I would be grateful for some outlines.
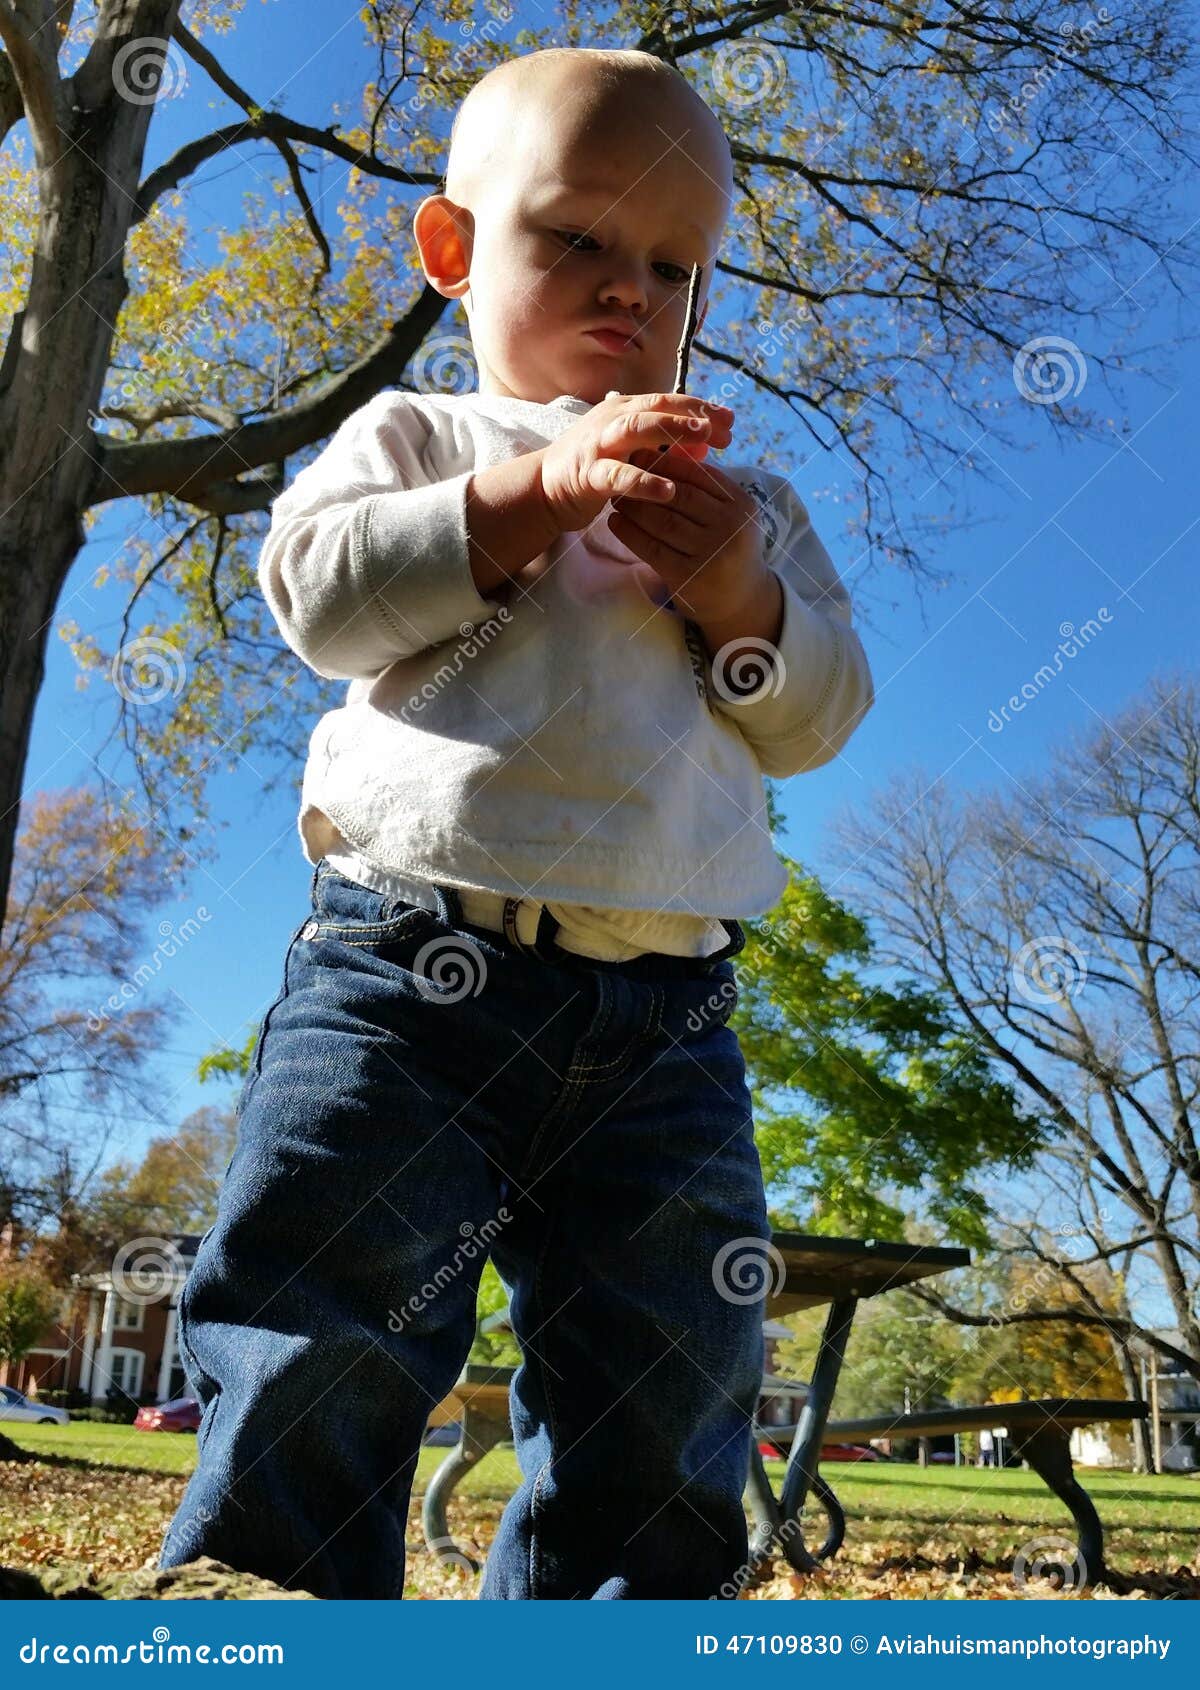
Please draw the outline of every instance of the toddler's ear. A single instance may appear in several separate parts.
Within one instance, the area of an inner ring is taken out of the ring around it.
[[[421,201],[414,214],[413,229],[423,269],[430,285],[447,298],[459,297],[468,290],[472,225],[471,213],[444,195],[431,195]]]

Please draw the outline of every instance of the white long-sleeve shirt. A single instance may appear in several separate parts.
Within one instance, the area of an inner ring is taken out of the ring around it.
[[[782,475],[721,463],[758,501],[766,560],[783,582],[783,616],[774,669],[756,693],[732,695],[689,623],[648,595],[644,567],[607,527],[610,504],[586,530],[562,534],[538,561],[534,578],[480,594],[469,569],[465,498],[470,473],[539,448],[592,408],[571,395],[546,403],[482,394],[447,396],[388,390],[355,411],[277,500],[258,566],[263,593],[287,645],[319,676],[350,681],[343,706],[325,713],[311,735],[297,823],[304,855],[314,865],[324,857],[380,890],[435,882],[535,899],[602,942],[607,930],[617,955],[645,948],[704,955],[728,941],[716,918],[749,918],[769,910],[788,884],[769,832],[763,781],[818,767],[835,756],[874,701],[870,667],[851,619],[850,600],[802,502]]]

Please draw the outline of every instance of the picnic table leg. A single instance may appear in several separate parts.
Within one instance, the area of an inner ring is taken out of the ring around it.
[[[1070,1453],[1069,1434],[1063,1427],[1048,1423],[1011,1436],[1014,1453],[1027,1460],[1032,1468],[1071,1511],[1077,1529],[1080,1585],[1091,1584],[1104,1569],[1103,1528],[1092,1501],[1075,1476]]]
[[[446,1505],[460,1477],[499,1443],[512,1434],[507,1409],[503,1415],[490,1413],[468,1406],[464,1408],[459,1441],[436,1470],[425,1493],[422,1510],[422,1524],[427,1546],[440,1559],[478,1571],[481,1564],[454,1543],[448,1529]]]
[[[817,1490],[819,1458],[824,1433],[858,1300],[855,1296],[835,1300],[830,1307],[808,1394],[799,1419],[787,1463],[778,1510],[778,1520],[771,1520],[769,1536],[760,1523],[750,1563],[755,1569],[770,1551],[771,1542],[777,1538],[791,1566],[799,1572],[817,1571],[820,1561],[805,1547],[799,1515],[809,1490]],[[832,1521],[834,1534],[841,1541],[837,1521]]]
[[[748,1487],[751,1495],[755,1526],[751,1542],[752,1558],[763,1559],[781,1526],[783,1516],[770,1484],[759,1448],[756,1441],[752,1444]],[[828,1517],[829,1530],[820,1548],[813,1553],[820,1562],[836,1553],[844,1540],[845,1516],[836,1494],[819,1473],[814,1477],[813,1494]]]

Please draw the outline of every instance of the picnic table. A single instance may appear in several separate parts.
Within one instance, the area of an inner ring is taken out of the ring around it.
[[[834,1494],[816,1473],[822,1437],[858,1300],[970,1262],[970,1252],[961,1248],[845,1239],[774,1230],[773,1288],[763,1305],[766,1318],[831,1303],[808,1394],[792,1444],[781,1499],[774,1498],[754,1439],[748,1485],[757,1524],[752,1549],[756,1564],[768,1555],[777,1536],[793,1565],[803,1571],[817,1564],[805,1548],[797,1516],[810,1489],[825,1509],[835,1532],[845,1524]],[[423,1528],[428,1546],[441,1556],[474,1565],[473,1559],[454,1545],[447,1528],[446,1502],[462,1475],[498,1443],[511,1437],[507,1392],[515,1369],[467,1364],[457,1384],[431,1415],[430,1426],[460,1422],[460,1440],[436,1471],[423,1501]],[[511,1331],[507,1308],[483,1321],[484,1331]]]
[[[751,1440],[747,1488],[754,1520],[747,1583],[763,1571],[777,1544],[796,1571],[811,1572],[837,1551],[845,1537],[845,1516],[835,1492],[818,1471],[827,1432],[835,1439],[888,1434],[908,1437],[1006,1424],[1015,1449],[1071,1510],[1078,1531],[1079,1584],[1089,1583],[1103,1567],[1103,1535],[1094,1507],[1072,1472],[1068,1437],[1073,1426],[1145,1416],[1146,1403],[1101,1399],[1052,1399],[973,1405],[834,1421],[829,1416],[858,1302],[970,1263],[966,1248],[830,1237],[776,1230],[772,1235],[774,1283],[762,1306],[766,1320],[828,1304],[828,1312],[805,1401],[794,1428],[762,1428],[774,1437],[790,1433],[791,1443],[780,1493],[773,1492],[758,1445],[758,1428]],[[468,1364],[452,1392],[434,1409],[429,1425],[460,1424],[459,1442],[436,1471],[424,1498],[423,1527],[428,1546],[441,1557],[476,1567],[474,1559],[456,1546],[447,1529],[446,1503],[461,1475],[497,1444],[511,1439],[509,1388],[515,1368]],[[828,1518],[828,1528],[821,1546],[811,1551],[805,1542],[802,1515],[810,1494]],[[481,1323],[486,1331],[512,1331],[507,1308]]]
[[[1094,1581],[1104,1569],[1103,1531],[1094,1506],[1073,1471],[1069,1435],[1076,1426],[1146,1417],[1147,1404],[1131,1399],[1055,1398],[968,1405],[832,1420],[828,1417],[858,1301],[970,1262],[966,1249],[832,1239],[778,1232],[773,1237],[786,1265],[786,1280],[767,1304],[768,1318],[827,1303],[830,1308],[808,1396],[794,1430],[780,1497],[773,1495],[756,1437],[751,1446],[749,1487],[757,1525],[751,1540],[751,1576],[761,1571],[777,1542],[797,1571],[811,1571],[838,1550],[845,1536],[845,1515],[834,1492],[817,1469],[825,1438],[916,1437],[1005,1425],[1015,1451],[1070,1510],[1076,1527],[1077,1547],[1071,1583],[1077,1588]],[[805,1543],[801,1515],[810,1492],[828,1518],[828,1531],[820,1547],[811,1552]],[[787,1429],[770,1428],[773,1438]]]
[[[763,1310],[769,1320],[812,1307],[829,1306],[808,1393],[795,1429],[779,1497],[773,1492],[756,1439],[752,1439],[748,1487],[756,1525],[750,1541],[750,1572],[759,1573],[777,1543],[797,1571],[812,1571],[841,1544],[845,1528],[844,1515],[833,1491],[820,1476],[818,1467],[826,1426],[858,1304],[864,1299],[970,1263],[970,1252],[964,1248],[829,1237],[774,1230],[771,1240],[784,1268]],[[815,1555],[805,1545],[801,1514],[810,1491],[828,1516],[830,1532]]]

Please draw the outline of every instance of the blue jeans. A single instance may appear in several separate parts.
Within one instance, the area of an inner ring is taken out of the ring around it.
[[[325,1598],[400,1598],[404,1580],[406,1510],[429,1413],[455,1384],[476,1334],[476,1289],[489,1252],[505,1285],[523,1358],[509,1396],[521,1482],[502,1515],[478,1592],[483,1598],[729,1598],[748,1551],[743,1495],[763,1360],[763,1290],[746,1292],[742,1268],[770,1236],[742,1052],[728,1021],[737,1000],[731,955],[745,939],[739,926],[718,960],[646,954],[624,963],[594,961],[551,946],[529,955],[488,929],[463,922],[454,888],[439,886],[436,912],[386,898],[340,875],[323,859],[313,876],[312,907],[287,947],[282,989],[265,1016],[238,1106],[238,1133],[213,1225],[204,1236],[179,1302],[180,1355],[202,1409],[197,1466],[162,1546],[163,1568],[206,1555]]]

